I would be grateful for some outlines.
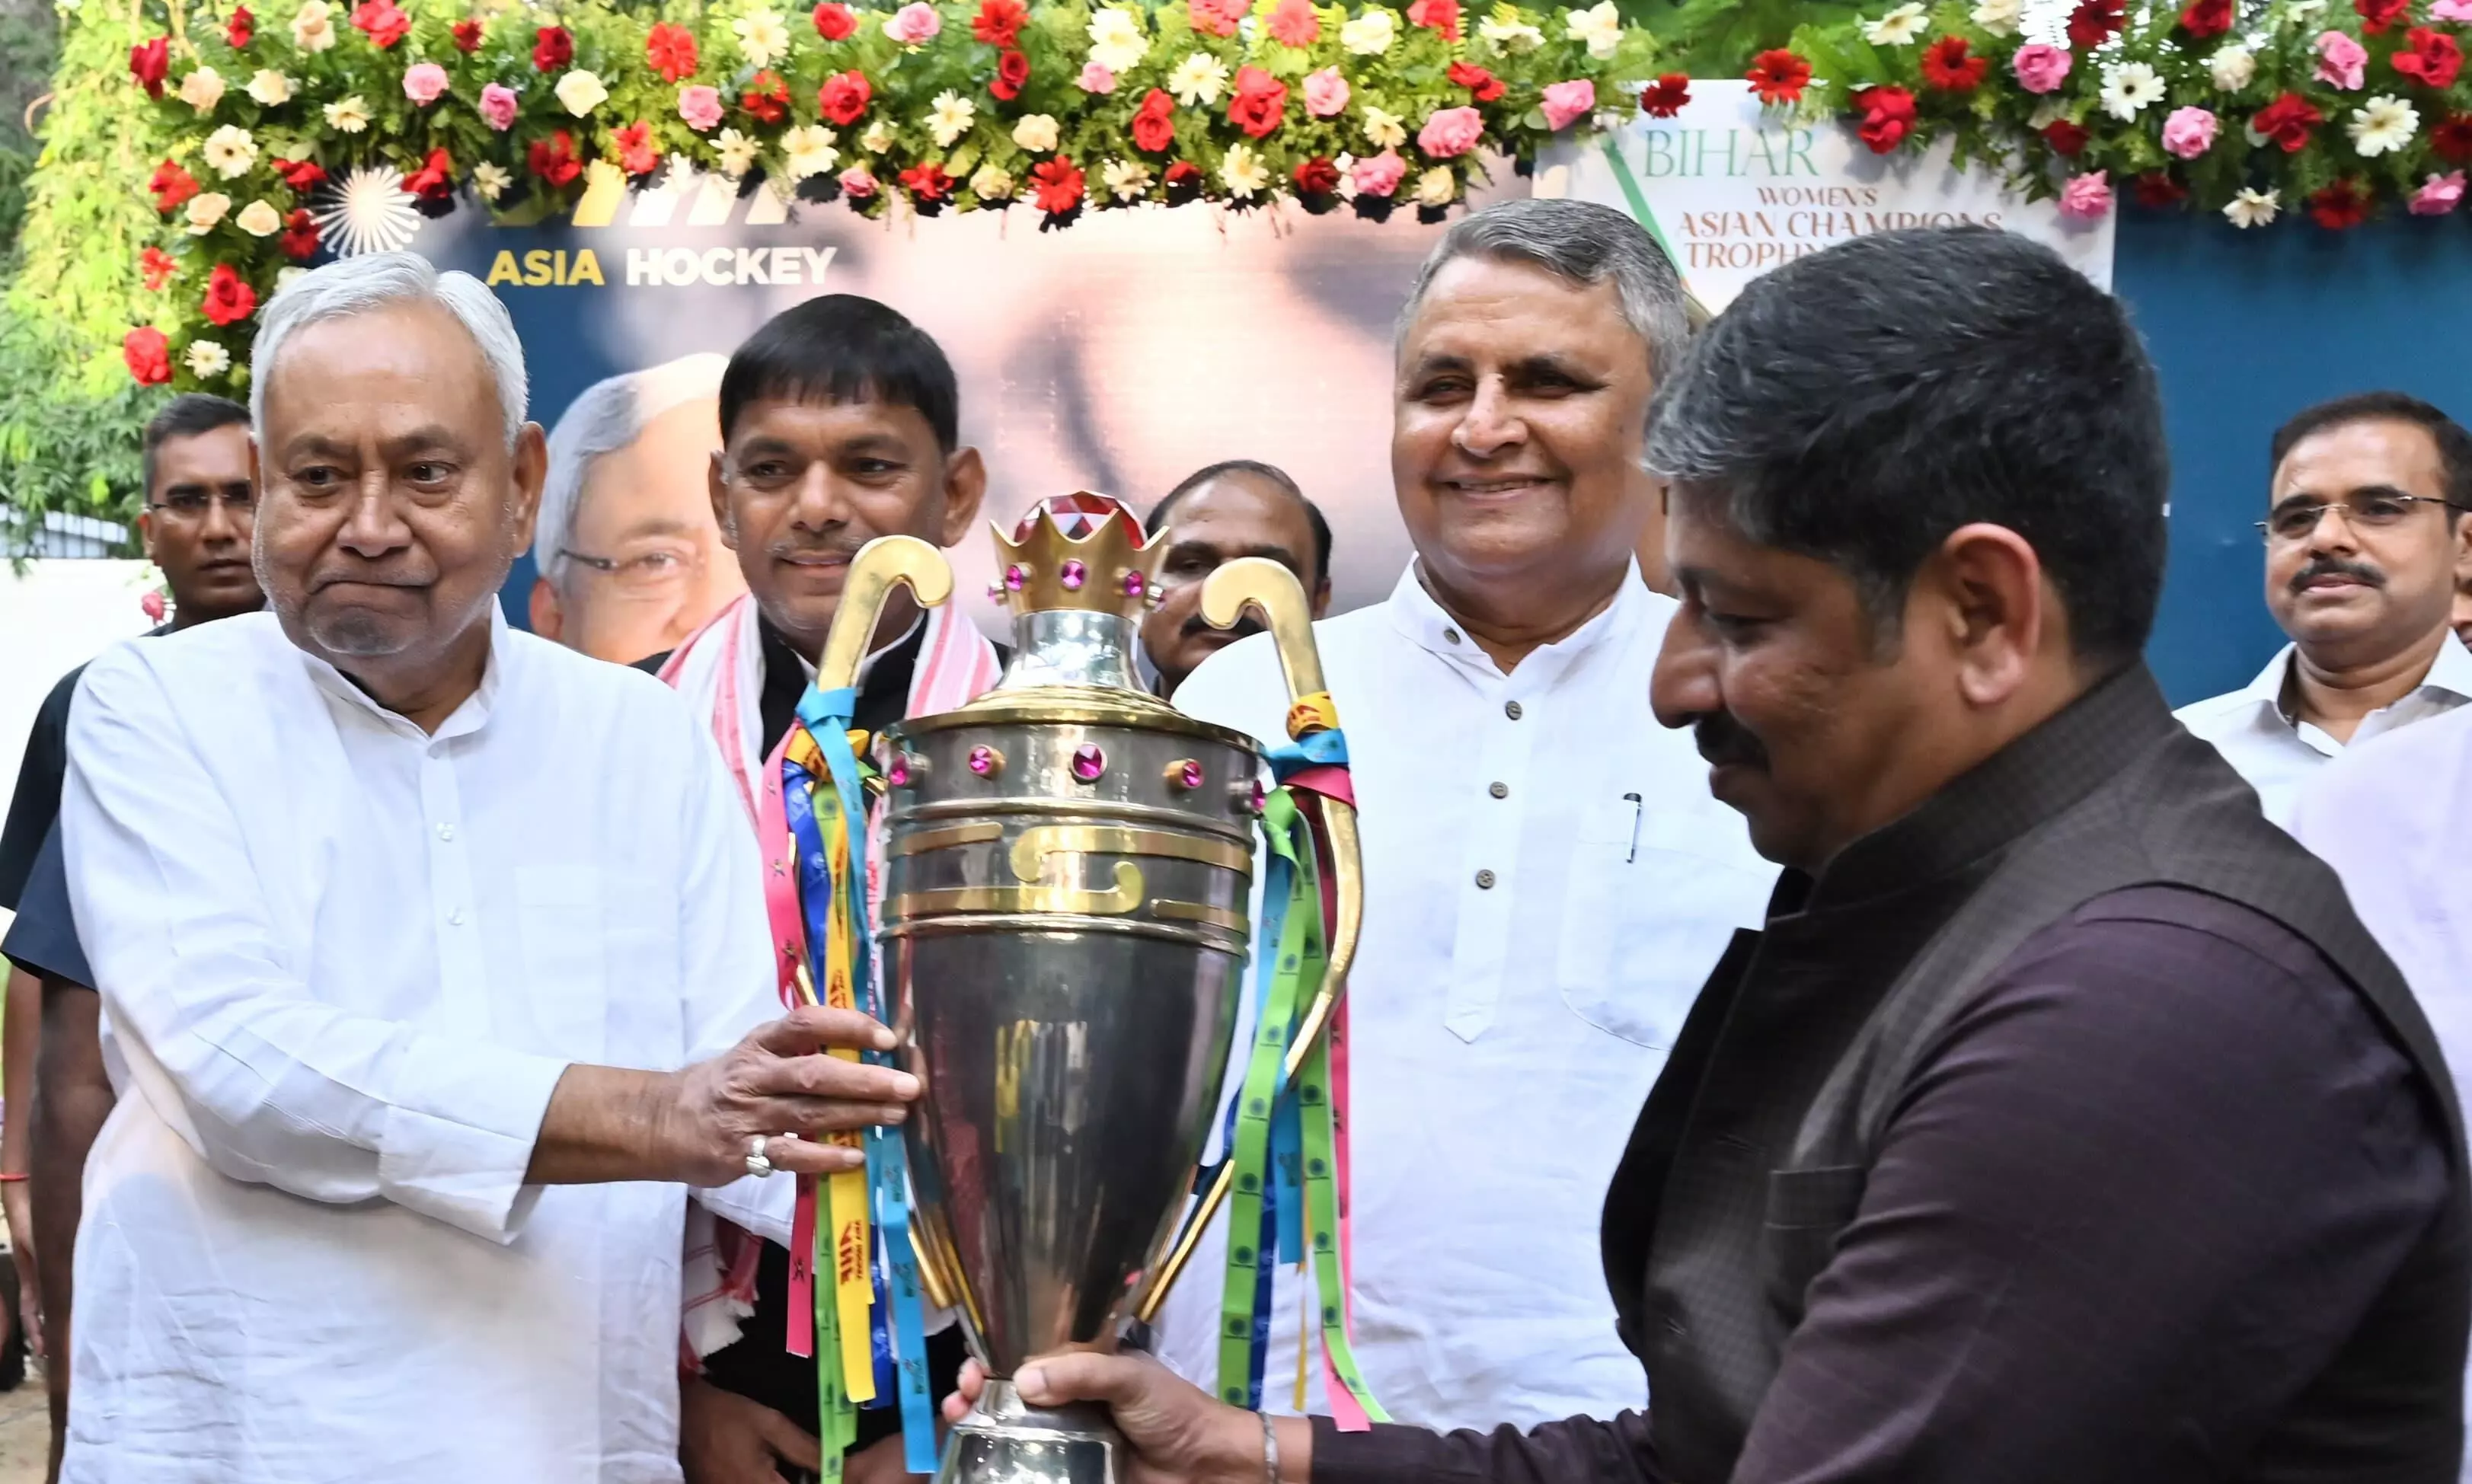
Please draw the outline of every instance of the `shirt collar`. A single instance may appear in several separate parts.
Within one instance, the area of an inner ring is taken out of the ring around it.
[[[1419,560],[1413,557],[1392,592],[1388,604],[1394,627],[1413,643],[1438,656],[1497,680],[1505,678],[1495,662],[1462,628],[1460,621],[1437,601],[1419,578]],[[1651,596],[1634,562],[1628,566],[1625,578],[1605,609],[1558,641],[1539,647],[1521,662],[1515,673],[1524,682],[1534,672],[1556,674],[1573,662],[1640,624],[1651,604]]]
[[[817,668],[814,659],[799,651],[779,629],[762,615],[759,607],[758,617],[761,635],[768,652],[775,650],[788,654],[796,660],[804,678],[812,684]],[[862,661],[854,680],[854,688],[863,691],[878,661],[909,642],[919,633],[926,621],[923,610],[901,634],[868,653]]]
[[[324,693],[377,718],[395,730],[421,737],[426,742],[440,742],[476,732],[487,722],[499,693],[511,652],[509,627],[501,605],[493,600],[488,606],[489,640],[481,681],[476,689],[433,734],[423,733],[416,723],[379,703],[350,678],[327,661],[303,649],[297,651],[314,683]]]
[[[2441,643],[2432,666],[2414,691],[2431,689],[2472,702],[2472,649],[2451,636]],[[2288,679],[2296,659],[2296,645],[2288,643],[2246,688],[2238,694],[2262,708],[2265,713],[2288,727],[2294,724],[2283,704]]]

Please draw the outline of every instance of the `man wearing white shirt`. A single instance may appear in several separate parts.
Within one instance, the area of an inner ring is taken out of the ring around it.
[[[1369,1390],[1394,1419],[1434,1427],[1516,1425],[1642,1405],[1639,1366],[1616,1335],[1611,1301],[1566,1276],[1595,1269],[1597,1207],[1624,1147],[1627,1121],[1603,1115],[1643,1103],[1700,983],[1736,929],[1761,922],[1774,870],[1752,852],[1739,815],[1711,799],[1691,739],[1654,724],[1648,685],[1673,603],[1640,581],[1631,554],[1657,493],[1638,464],[1653,376],[1681,351],[1684,305],[1674,271],[1640,227],[1619,213],[1573,200],[1527,200],[1491,207],[1455,225],[1422,270],[1400,328],[1392,452],[1395,492],[1417,554],[1388,601],[1315,625],[1322,661],[1346,733],[1365,850],[1365,932],[1348,989],[1354,1347]],[[1288,697],[1269,641],[1256,637],[1205,661],[1177,693],[1178,709],[1272,742],[1281,739]],[[1160,1314],[1155,1350],[1172,1368],[1216,1393],[1224,1217]],[[1272,1306],[1263,1406],[1286,1413],[1297,1408],[1297,1273],[1281,1269]],[[1302,1411],[1327,1404],[1317,1345]]]
[[[485,288],[409,254],[377,254],[321,268],[270,301],[252,357],[257,570],[273,610],[109,652],[91,665],[73,707],[62,826],[74,915],[131,1077],[87,1164],[66,1478],[73,1481],[594,1480],[614,1484],[677,1480],[679,1260],[685,1191],[762,1231],[785,1228],[791,1183],[754,1177],[851,1167],[855,1154],[803,1137],[897,1118],[915,1082],[893,1071],[810,1054],[826,1046],[891,1045],[890,1032],[849,1013],[808,1009],[777,1022],[756,863],[733,792],[699,725],[658,682],[506,629],[494,596],[530,534],[544,461],[511,323]]]
[[[2264,522],[2266,598],[2291,641],[2248,687],[2182,708],[2178,717],[2192,733],[2211,742],[2257,791],[2268,818],[2286,826],[2304,782],[2347,745],[2459,707],[2472,697],[2472,658],[2450,626],[2458,583],[2472,568],[2472,436],[2432,405],[2398,393],[2370,391],[2308,408],[2284,425],[2272,438],[2270,507]]]

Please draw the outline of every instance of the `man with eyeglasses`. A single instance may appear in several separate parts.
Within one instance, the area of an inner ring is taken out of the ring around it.
[[[2308,408],[2278,430],[2271,443],[2270,505],[2264,522],[2266,601],[2291,642],[2248,687],[2185,707],[2178,717],[2193,734],[2211,742],[2256,790],[2269,819],[2288,826],[2304,782],[2348,745],[2454,709],[2472,697],[2472,653],[2455,639],[2451,621],[2458,582],[2472,565],[2472,436],[2435,406],[2400,393],[2375,390]]]
[[[738,566],[724,549],[706,497],[706,464],[718,442],[717,399],[726,357],[699,354],[600,381],[575,398],[553,430],[535,547],[537,573],[528,605],[534,632],[595,657],[628,664],[675,647],[747,590]]]
[[[0,844],[0,904],[18,914],[0,949],[11,961],[5,1023],[5,1082],[13,1107],[0,1130],[0,1185],[21,1294],[20,1314],[31,1331],[40,1304],[53,1355],[64,1353],[69,1305],[69,1258],[79,1216],[78,1172],[113,1097],[100,1045],[98,1002],[69,910],[56,826],[66,766],[66,736],[72,700],[85,666],[65,674],[42,702],[27,743]],[[191,393],[173,399],[149,422],[142,438],[145,508],[136,521],[146,556],[163,572],[172,599],[171,617],[154,635],[255,611],[265,602],[251,562],[254,499],[247,409],[222,397]],[[49,1376],[56,1432],[64,1414],[68,1367],[55,1363]],[[43,1147],[33,1143],[38,1044],[46,1091]]]

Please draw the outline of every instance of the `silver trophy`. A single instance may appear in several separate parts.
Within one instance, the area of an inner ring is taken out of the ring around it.
[[[952,1432],[939,1481],[1114,1484],[1121,1440],[1102,1407],[1030,1408],[1008,1380],[1027,1356],[1066,1348],[1110,1349],[1129,1311],[1152,1312],[1185,1251],[1158,1269],[1215,1115],[1248,951],[1248,894],[1261,798],[1259,749],[1248,736],[1185,717],[1140,687],[1133,660],[1141,614],[1153,602],[1164,542],[1147,540],[1129,509],[1105,496],[1075,495],[1043,501],[1000,546],[997,595],[1012,612],[1014,652],[997,688],[957,711],[902,721],[876,740],[888,829],[878,942],[903,1065],[921,1078],[925,1092],[908,1123],[922,1283],[932,1303],[957,1308],[973,1352],[991,1378],[975,1410]],[[895,581],[933,601],[951,587],[941,555],[915,540],[875,542],[854,561],[819,683],[844,685]],[[1228,624],[1248,603],[1270,618],[1285,652],[1312,643],[1302,592],[1284,568],[1249,560],[1213,579],[1214,619]]]

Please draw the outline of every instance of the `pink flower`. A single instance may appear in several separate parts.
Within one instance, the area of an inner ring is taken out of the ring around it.
[[[1578,80],[1546,84],[1541,93],[1541,106],[1550,129],[1557,131],[1594,112],[1597,101],[1593,81]]]
[[[2022,87],[2031,93],[2047,94],[2058,88],[2068,76],[2073,61],[2069,50],[2045,44],[2031,43],[2018,48],[2011,59],[2011,67]]]
[[[167,610],[167,606],[163,595],[157,591],[148,591],[141,599],[141,610],[150,621],[159,624],[163,621]]]
[[[448,90],[449,79],[444,67],[433,62],[419,62],[407,69],[402,83],[406,96],[416,105],[424,107],[434,103]]]
[[[697,84],[680,88],[677,106],[680,117],[693,129],[699,131],[708,131],[719,124],[723,117],[723,105],[718,91],[714,86]]]
[[[2162,145],[2167,152],[2182,159],[2194,159],[2205,153],[2214,142],[2218,127],[2218,118],[2204,107],[2191,106],[2178,108],[2166,118],[2162,133]]]
[[[855,200],[864,200],[876,194],[879,188],[878,182],[867,167],[860,165],[844,170],[839,177],[839,183],[844,194]]]
[[[941,30],[940,17],[932,5],[915,1],[902,7],[885,25],[885,35],[903,45],[917,45],[936,36]]]
[[[2107,180],[2107,172],[2098,171],[2071,177],[2061,191],[2057,208],[2065,216],[2083,221],[2099,220],[2112,208],[2113,194]]]
[[[2435,0],[2430,12],[2434,18],[2460,21],[2472,21],[2472,0]]]
[[[2357,90],[2364,86],[2367,52],[2360,42],[2340,31],[2328,30],[2318,35],[2315,46],[2321,59],[2316,73],[2316,79],[2343,90]]]
[[[1303,95],[1307,112],[1314,117],[1334,117],[1343,112],[1351,99],[1350,87],[1336,66],[1332,66],[1307,75],[1303,82]]]
[[[1116,78],[1112,71],[1096,60],[1089,60],[1085,65],[1078,80],[1078,85],[1087,93],[1101,95],[1111,94],[1116,88]]]
[[[2428,216],[2443,215],[2452,211],[2461,200],[2466,189],[2466,174],[2462,169],[2444,175],[2431,174],[2424,183],[2409,200],[2408,208],[2411,214]]]
[[[1352,163],[1350,174],[1359,194],[1380,198],[1391,196],[1403,178],[1407,168],[1405,161],[1392,151],[1387,150],[1380,154],[1369,158],[1359,158]]]
[[[511,89],[492,82],[483,88],[479,103],[479,111],[493,130],[504,131],[510,129],[514,121],[518,107],[518,97]]]
[[[1417,135],[1417,147],[1431,158],[1441,159],[1462,154],[1475,146],[1484,133],[1483,116],[1472,106],[1435,110],[1428,118]]]

